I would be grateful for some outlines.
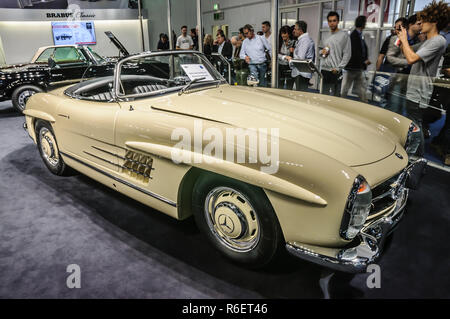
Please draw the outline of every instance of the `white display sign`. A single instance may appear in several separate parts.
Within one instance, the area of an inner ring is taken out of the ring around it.
[[[191,81],[195,79],[201,78],[205,78],[201,81],[214,81],[214,79],[203,64],[181,64],[181,66]]]
[[[93,22],[52,22],[52,27],[55,45],[71,45],[75,44],[86,45],[91,45],[96,44],[96,39]]]

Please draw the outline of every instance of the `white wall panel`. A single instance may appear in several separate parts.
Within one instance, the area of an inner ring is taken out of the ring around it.
[[[4,52],[6,59],[6,63],[11,64],[30,61],[38,48],[44,46],[53,45],[53,37],[50,21],[22,21],[18,22],[12,21],[0,22],[0,36],[2,39]],[[124,45],[130,53],[138,53],[142,51],[139,20],[94,20],[97,44],[92,46],[95,51],[104,56],[118,56],[118,49],[111,43],[104,33],[106,31],[112,31],[116,36]],[[148,49],[148,35],[145,31],[145,36],[146,46]],[[148,29],[147,24],[147,20],[144,20],[144,31]]]

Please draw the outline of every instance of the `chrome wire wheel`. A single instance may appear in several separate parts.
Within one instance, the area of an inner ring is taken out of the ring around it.
[[[51,131],[47,127],[42,127],[39,132],[39,136],[40,146],[44,160],[53,167],[57,167],[59,163],[60,159],[59,158],[59,154],[56,142],[54,137]]]
[[[29,98],[36,93],[35,91],[31,90],[24,90],[24,91],[20,93],[17,100],[19,108],[23,111],[26,107],[26,104]]]
[[[261,236],[260,225],[257,214],[249,200],[242,194],[238,191],[234,189],[226,187],[216,187],[209,192],[205,199],[204,210],[205,218],[211,232],[221,244],[234,251],[239,252],[246,252],[250,251],[257,246]]]

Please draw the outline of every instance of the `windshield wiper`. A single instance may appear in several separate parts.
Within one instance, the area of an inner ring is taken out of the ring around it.
[[[205,77],[200,77],[202,78],[198,78],[194,79],[190,82],[184,86],[178,94],[179,96],[186,92],[192,85],[200,81],[205,79]]]

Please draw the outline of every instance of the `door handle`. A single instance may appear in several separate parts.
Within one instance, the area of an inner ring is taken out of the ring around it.
[[[70,116],[68,115],[62,114],[58,114],[59,117],[61,117],[65,118],[70,119]]]

